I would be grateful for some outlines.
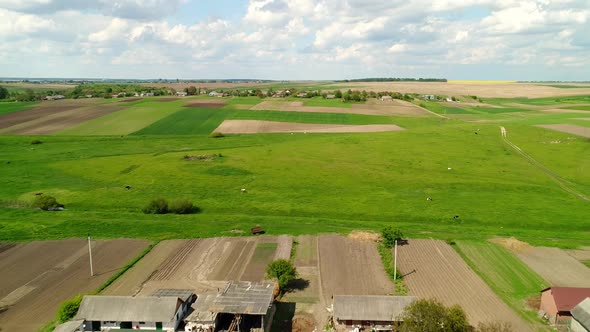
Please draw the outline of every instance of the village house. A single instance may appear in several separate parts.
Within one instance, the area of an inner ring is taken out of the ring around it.
[[[436,96],[432,95],[424,95],[422,96],[424,100],[437,100]]]
[[[376,331],[394,331],[395,327],[400,321],[404,309],[415,301],[417,297],[411,296],[386,296],[364,295],[335,295],[333,301],[333,311],[334,323],[339,326],[344,327],[348,330],[360,330],[364,329]]]
[[[82,322],[83,331],[102,331],[116,329],[133,329],[152,330],[175,331],[186,316],[195,297],[192,291],[163,289],[158,291],[151,296],[84,296],[75,319]]]
[[[337,97],[333,94],[327,94],[326,97],[326,99],[334,99]]]
[[[586,298],[590,296],[590,288],[558,287],[550,287],[541,291],[541,302],[539,311],[539,315],[550,322],[552,324],[559,325],[568,324],[572,316],[571,310]]]
[[[192,307],[193,311],[185,320],[185,332],[210,332],[222,330],[227,330],[247,332],[268,332],[270,328],[275,309],[274,304],[274,298],[279,286],[273,282],[256,282],[234,281],[228,283],[224,289],[216,292],[200,294]]]
[[[48,100],[58,100],[65,99],[65,96],[61,95],[52,95],[50,96],[46,96],[45,99]]]
[[[216,97],[220,94],[219,93],[215,91],[212,91],[207,94],[211,97]]]
[[[384,102],[388,102],[393,100],[393,98],[392,97],[388,95],[385,95],[381,97],[381,101]]]
[[[176,96],[182,97],[186,97],[188,94],[187,92],[183,91],[177,91],[176,94]]]
[[[570,332],[590,332],[590,297],[587,298],[574,307],[571,312],[572,314],[572,318],[570,326]]]
[[[308,94],[305,92],[300,92],[302,93],[298,93],[296,96],[296,97],[301,98],[307,98]]]

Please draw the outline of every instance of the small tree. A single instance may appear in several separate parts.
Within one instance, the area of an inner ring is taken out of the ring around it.
[[[168,211],[168,204],[166,200],[162,198],[156,198],[158,199],[153,199],[144,207],[142,211],[146,214],[166,214]]]
[[[395,241],[400,241],[403,237],[403,233],[398,229],[394,229],[390,226],[388,226],[382,230],[382,242],[385,247],[389,248],[393,248],[395,243]]]
[[[9,94],[8,90],[5,87],[1,86],[0,87],[0,99],[4,99],[8,98]]]
[[[193,204],[190,200],[186,199],[179,199],[171,202],[168,210],[173,213],[178,214],[188,214],[195,213],[200,211],[200,208],[197,207],[193,205]]]
[[[266,270],[266,277],[269,279],[273,279],[278,281],[280,289],[283,290],[287,286],[290,281],[294,280],[297,276],[297,272],[295,268],[290,261],[284,259],[280,259],[274,261],[269,264]]]
[[[36,197],[35,201],[33,203],[33,207],[41,209],[47,211],[54,210],[65,207],[57,201],[55,197],[47,195],[41,195]]]
[[[406,308],[402,316],[403,322],[398,331],[405,332],[466,332],[471,328],[467,322],[465,313],[460,307],[456,306],[449,309],[436,300],[427,300],[424,299],[416,301]]]
[[[80,306],[82,299],[82,295],[78,295],[73,298],[65,301],[61,304],[58,310],[56,315],[56,319],[59,323],[63,323],[73,318],[76,314]]]

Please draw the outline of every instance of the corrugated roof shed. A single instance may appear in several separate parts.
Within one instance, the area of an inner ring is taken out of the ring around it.
[[[552,287],[544,289],[543,292],[549,290],[554,298],[558,311],[563,312],[569,312],[578,304],[587,297],[590,297],[590,288],[559,287]]]
[[[150,296],[142,297],[120,296],[84,296],[82,301],[76,318],[91,321],[135,321],[158,322],[168,322],[172,321],[176,313],[178,307],[182,301],[175,297],[156,297]]]
[[[57,332],[74,332],[79,330],[83,323],[83,320],[72,320],[59,325],[52,331]]]
[[[273,301],[273,295],[276,283],[272,282],[259,282],[233,281],[228,283],[224,290],[219,293],[207,293],[199,296],[193,307],[195,311],[187,318],[187,321],[196,321],[197,318],[206,319],[212,313],[248,314],[251,315],[265,315],[268,311]]]
[[[588,297],[573,308],[571,312],[573,317],[585,328],[590,331],[590,297]]]
[[[413,296],[379,296],[369,295],[365,296],[359,295],[336,295],[334,298],[334,317],[338,320],[355,320],[378,321],[398,321],[405,308],[417,299]]]
[[[196,302],[192,306],[193,312],[184,320],[190,322],[209,322],[214,321],[217,314],[208,310],[217,297],[218,293],[205,293],[198,296]]]
[[[183,302],[187,302],[194,294],[193,290],[187,289],[158,289],[151,294],[151,296],[162,297],[175,297],[180,298]]]

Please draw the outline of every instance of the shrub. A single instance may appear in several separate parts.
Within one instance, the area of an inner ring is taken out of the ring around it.
[[[171,212],[177,214],[187,214],[196,213],[200,212],[200,208],[193,205],[193,203],[187,199],[177,199],[179,200],[172,201],[169,206],[169,212]]]
[[[402,240],[403,236],[402,232],[398,229],[393,229],[392,227],[388,226],[382,230],[382,242],[385,247],[390,249],[394,247],[395,241],[399,241]]]
[[[470,327],[467,321],[466,315],[461,307],[455,306],[448,308],[436,300],[421,299],[414,302],[409,306],[405,308],[402,316],[403,322],[398,331],[404,332],[427,331],[462,332],[470,331]],[[440,328],[444,325],[444,329]]]
[[[56,318],[59,323],[63,323],[73,318],[76,314],[79,308],[80,304],[82,300],[82,295],[78,295],[73,298],[65,301],[61,304],[56,314]]]
[[[280,289],[283,290],[288,285],[290,281],[294,280],[297,276],[297,272],[295,268],[290,261],[284,259],[280,259],[274,261],[269,264],[266,270],[266,274],[267,278],[277,280],[279,284]]]
[[[44,143],[40,140],[38,139],[33,139],[31,142],[32,145],[36,145]]]
[[[58,203],[55,197],[47,195],[41,195],[36,197],[35,201],[33,203],[33,207],[38,208],[42,210],[49,211],[57,210],[62,208],[65,206],[62,204]]]
[[[156,198],[158,199],[153,199],[144,207],[142,211],[146,214],[166,214],[168,211],[168,204],[166,200],[162,198]]]
[[[224,137],[223,133],[219,132],[212,132],[210,135],[211,138],[219,138]]]

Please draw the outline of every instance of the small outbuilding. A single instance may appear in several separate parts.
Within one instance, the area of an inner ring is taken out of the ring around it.
[[[559,325],[568,324],[572,317],[572,309],[586,298],[590,296],[590,288],[560,287],[550,287],[541,291],[541,302],[539,311],[539,315],[550,322],[552,324]]]
[[[84,321],[82,320],[73,320],[61,324],[55,327],[56,328],[52,331],[55,332],[75,332],[84,331],[84,329],[83,325]]]
[[[183,320],[190,308],[190,300],[194,298],[194,293],[187,296],[182,295],[185,300],[175,296],[163,295],[131,297],[133,296],[84,296],[75,319],[83,321],[83,331],[100,331],[114,329],[133,329],[152,330],[175,331]]]
[[[333,301],[333,313],[334,323],[352,330],[356,328],[361,329],[369,329],[375,331],[394,331],[395,326],[402,320],[401,317],[406,307],[413,303],[417,298],[413,296],[388,296],[366,295],[335,295]]]
[[[381,97],[381,101],[384,102],[392,101],[393,99],[392,97],[388,95],[385,95]]]
[[[590,297],[587,298],[574,307],[571,312],[572,314],[572,318],[570,326],[570,332],[590,332]]]
[[[193,311],[185,320],[185,332],[239,331],[244,332],[258,332],[269,331],[275,309],[273,304],[277,284],[273,282],[256,282],[234,281],[228,283],[224,289],[216,293],[207,293],[199,295],[192,307]]]

